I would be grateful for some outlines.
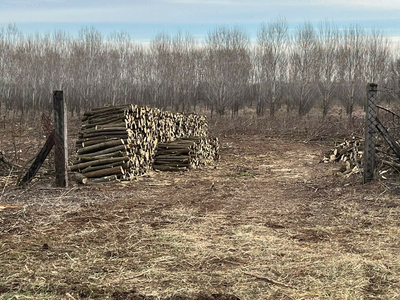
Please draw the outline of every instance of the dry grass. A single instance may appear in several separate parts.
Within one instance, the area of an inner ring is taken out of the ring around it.
[[[234,295],[242,300],[265,299],[398,299],[400,295],[400,260],[398,254],[400,243],[400,199],[378,182],[362,186],[358,177],[347,179],[335,177],[332,172],[338,166],[319,164],[321,154],[332,146],[328,143],[305,142],[271,138],[259,134],[254,136],[228,135],[222,138],[222,158],[216,167],[184,173],[152,173],[134,182],[91,186],[73,186],[67,189],[53,188],[51,177],[43,175],[28,188],[20,189],[11,185],[16,176],[11,178],[2,195],[3,204],[22,205],[23,209],[0,212],[0,299],[69,299],[66,292],[76,299],[142,299],[139,294],[156,299],[231,299],[220,295]],[[2,178],[0,185],[2,191],[6,181]]]

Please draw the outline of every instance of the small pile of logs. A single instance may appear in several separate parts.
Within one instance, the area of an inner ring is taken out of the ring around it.
[[[343,142],[335,142],[335,147],[325,154],[325,155],[321,162],[327,163],[340,162],[342,163],[342,167],[339,169],[339,173],[345,176],[351,176],[352,174],[356,174],[360,172],[363,159],[363,155],[365,140],[360,138],[354,137],[349,138],[351,139],[347,139]]]
[[[161,171],[184,171],[190,169],[194,169],[211,163],[219,158],[219,145],[218,138],[211,138],[193,137],[191,138],[183,138],[168,142],[158,144],[154,160],[153,169]]]
[[[199,165],[208,163],[217,156],[217,152],[207,153],[213,149],[211,145],[215,145],[214,149],[218,150],[218,141],[214,139],[207,140],[208,126],[205,116],[194,114],[186,114],[166,112],[156,108],[142,107],[131,105],[121,105],[93,109],[84,113],[83,122],[76,145],[78,149],[76,162],[69,169],[80,172],[83,176],[78,176],[78,181],[83,182],[91,181],[96,182],[109,181],[115,179],[133,179],[147,172],[152,167],[158,143],[165,143],[184,138],[189,138],[195,136],[197,140],[196,147],[201,150],[190,160],[190,165]],[[203,145],[210,144],[208,148]]]
[[[363,172],[365,139],[356,137],[352,137],[342,142],[336,142],[335,147],[326,153],[321,161],[325,163],[341,163],[341,167],[339,169],[337,174],[341,175],[345,177],[349,177],[354,174],[358,174]],[[376,155],[375,161],[378,174],[385,179],[385,173],[387,176],[389,172],[399,173],[400,169],[400,164],[395,154],[390,151],[388,147],[386,147],[382,140],[377,140],[375,151]]]

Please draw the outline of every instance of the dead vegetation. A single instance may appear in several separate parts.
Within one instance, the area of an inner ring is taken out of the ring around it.
[[[398,254],[400,243],[400,203],[398,195],[386,188],[386,183],[378,181],[363,186],[359,177],[344,178],[334,176],[337,165],[319,163],[323,154],[332,147],[332,142],[304,138],[288,139],[285,134],[277,138],[261,132],[250,135],[232,134],[221,135],[221,160],[216,166],[182,173],[152,172],[136,181],[90,186],[73,185],[66,190],[52,187],[53,178],[44,172],[25,189],[15,187],[16,176],[0,177],[1,204],[22,205],[21,209],[0,211],[0,299],[242,299],[396,299],[400,297],[400,260]],[[20,139],[35,144],[27,129],[27,135]],[[10,132],[2,130],[0,138],[3,142]],[[6,141],[2,149],[13,149]],[[23,149],[25,144],[16,144]]]

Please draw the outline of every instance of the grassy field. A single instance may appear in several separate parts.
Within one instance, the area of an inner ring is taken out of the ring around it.
[[[6,299],[268,299],[400,299],[400,201],[399,192],[380,180],[363,186],[361,177],[342,178],[334,174],[340,165],[319,163],[324,153],[332,147],[332,141],[319,141],[313,138],[303,139],[288,131],[272,134],[267,127],[257,132],[241,134],[238,124],[219,133],[221,141],[221,160],[214,166],[183,173],[164,173],[152,172],[136,181],[86,186],[71,185],[68,189],[54,188],[50,162],[28,188],[15,188],[16,176],[0,177],[0,204],[22,205],[20,210],[6,210],[0,213],[0,299]],[[29,155],[33,156],[44,137],[38,127],[10,124],[0,130],[1,149],[21,164]],[[77,128],[71,127],[71,150]],[[221,128],[214,121],[213,128]]]

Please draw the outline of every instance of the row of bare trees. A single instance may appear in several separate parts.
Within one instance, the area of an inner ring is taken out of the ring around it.
[[[251,43],[250,36],[238,27],[219,27],[208,33],[203,42],[199,43],[189,34],[179,33],[173,36],[163,33],[156,36],[148,46],[134,42],[126,32],[116,32],[106,38],[98,31],[91,27],[82,28],[77,38],[72,38],[67,32],[57,31],[51,34],[24,36],[15,25],[9,25],[0,32],[0,111],[18,110],[24,112],[31,110],[39,111],[49,108],[52,90],[64,89],[71,112],[78,114],[89,107],[127,103],[146,104],[176,110],[188,111],[197,110],[199,106],[219,115],[230,114],[237,115],[241,109],[251,107],[259,117],[267,113],[273,118],[279,109],[296,110],[300,116],[305,116],[314,108],[320,109],[322,117],[326,117],[334,104],[341,105],[348,115],[352,115],[357,105],[362,105],[367,81],[386,87],[385,100],[398,101],[400,88],[400,60],[383,32],[377,29],[364,29],[356,24],[340,29],[334,23],[322,22],[317,28],[307,21],[291,32],[285,19],[280,18],[267,24],[262,24],[258,31],[256,42]]]

